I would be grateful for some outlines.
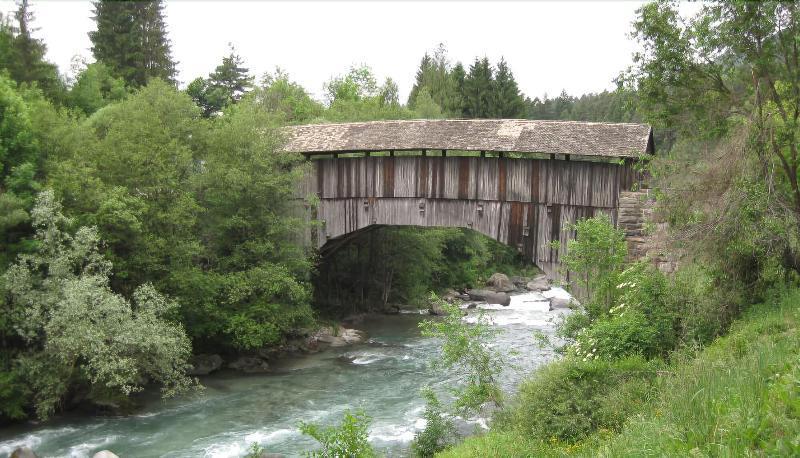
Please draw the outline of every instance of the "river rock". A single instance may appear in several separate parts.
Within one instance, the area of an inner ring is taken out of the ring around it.
[[[428,311],[430,315],[439,316],[446,315],[445,311],[437,301],[435,301],[430,304]]]
[[[519,276],[512,276],[511,278],[510,276],[510,280],[515,286],[515,287],[524,289],[526,285],[530,280],[531,282],[531,278]]]
[[[227,365],[229,368],[248,373],[264,373],[269,371],[269,364],[264,360],[255,356],[242,356]]]
[[[442,299],[449,303],[453,303],[458,299],[460,299],[460,294],[456,291],[452,289],[448,289],[442,296]]]
[[[38,458],[36,454],[28,447],[17,447],[9,456],[9,458]]]
[[[118,455],[117,455],[112,452],[108,450],[103,450],[94,454],[92,458],[119,458]]]
[[[550,309],[552,310],[557,309],[572,308],[573,301],[569,298],[561,297],[552,297],[550,300]]]
[[[469,294],[471,300],[478,301],[484,301],[491,304],[498,304],[504,306],[508,306],[510,303],[510,297],[508,294],[501,292],[496,292],[489,290],[481,290],[478,289],[474,290],[467,290],[467,294]]]
[[[530,291],[546,291],[550,289],[549,281],[545,275],[539,275],[531,281],[526,284],[526,288]]]
[[[514,285],[505,274],[499,273],[495,273],[487,280],[487,287],[492,290],[496,292],[510,292],[516,290]]]
[[[467,310],[468,309],[475,309],[477,307],[477,303],[473,302],[466,305]]]
[[[193,368],[187,371],[187,375],[207,375],[212,372],[219,370],[222,366],[223,360],[219,355],[215,354],[207,355],[209,354],[200,354],[192,356],[190,363]]]
[[[317,341],[331,346],[332,347],[339,347],[366,341],[366,335],[364,332],[354,329],[350,329],[342,327],[338,327],[335,332],[331,327],[322,327],[316,335]]]

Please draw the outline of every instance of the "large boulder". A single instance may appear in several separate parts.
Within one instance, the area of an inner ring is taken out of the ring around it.
[[[516,289],[514,284],[509,279],[505,274],[499,273],[495,273],[487,280],[487,287],[492,290],[496,292],[510,292]]]
[[[239,371],[252,374],[253,373],[265,373],[269,371],[269,364],[264,360],[256,356],[242,356],[228,364],[228,367]]]
[[[538,291],[536,292],[546,291],[550,289],[550,285],[549,281],[545,275],[539,275],[531,281],[526,284],[526,288],[530,291]]]
[[[572,308],[573,302],[571,298],[557,296],[550,299],[550,310],[559,309],[565,309]]]
[[[199,354],[194,356],[189,360],[192,367],[187,373],[189,375],[207,375],[222,368],[223,360],[219,355],[215,354],[207,355],[209,354]]]
[[[328,327],[324,327],[319,330],[315,336],[317,341],[328,345],[332,347],[339,347],[366,341],[367,336],[364,332],[354,329],[339,327],[335,329]]]
[[[28,447],[19,447],[12,451],[8,458],[38,458],[36,454]]]
[[[489,290],[472,289],[466,291],[472,301],[484,301],[493,304],[498,304],[504,306],[508,306],[510,303],[510,297],[508,294],[501,292],[496,292]]]

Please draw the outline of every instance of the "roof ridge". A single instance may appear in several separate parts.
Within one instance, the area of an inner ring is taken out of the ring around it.
[[[414,123],[465,122],[472,123],[511,122],[534,123],[561,124],[580,124],[603,125],[626,125],[653,128],[649,124],[645,123],[616,122],[602,121],[559,120],[530,119],[519,118],[448,118],[444,119],[407,119],[385,120],[356,121],[293,125],[287,126],[291,128],[304,127],[340,126],[353,125],[401,123]]]

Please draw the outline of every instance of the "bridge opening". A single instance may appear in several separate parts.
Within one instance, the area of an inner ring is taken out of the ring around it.
[[[430,291],[441,292],[447,289],[461,290],[483,286],[487,278],[496,272],[531,277],[540,272],[537,267],[516,250],[475,231],[464,228],[434,228],[373,225],[328,243],[322,250],[315,280],[315,302],[323,313],[332,316],[343,316],[365,312],[382,312],[395,313],[402,307],[414,307],[424,305]]]

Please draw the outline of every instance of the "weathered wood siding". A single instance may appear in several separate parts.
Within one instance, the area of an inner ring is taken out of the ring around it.
[[[530,159],[463,157],[361,157],[313,161],[302,193],[316,193],[321,200],[315,215],[320,224],[315,236],[317,246],[321,247],[329,241],[372,225],[408,225],[430,227],[464,227],[473,229],[519,250],[551,276],[557,276],[558,264],[566,249],[567,241],[575,237],[569,226],[579,219],[602,213],[607,214],[616,222],[619,192],[630,188],[639,177],[630,164]],[[560,240],[560,250],[552,249],[553,240]]]

